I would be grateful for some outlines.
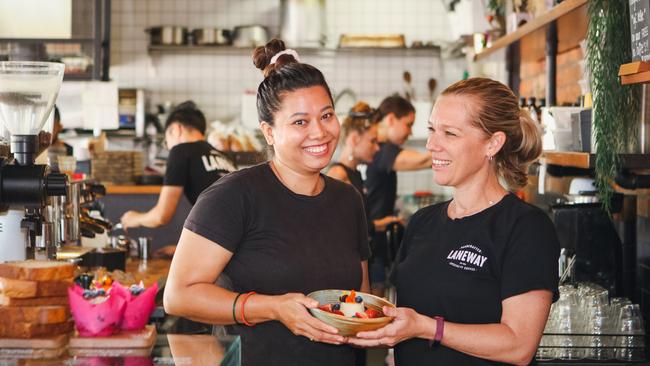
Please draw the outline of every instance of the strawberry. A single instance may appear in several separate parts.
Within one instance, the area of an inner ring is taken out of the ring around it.
[[[365,319],[369,318],[368,314],[367,314],[364,312],[361,313],[357,312],[356,311],[355,316],[358,318],[365,318]]]
[[[318,307],[321,310],[332,313],[332,304],[326,304]]]
[[[370,318],[378,318],[383,316],[381,312],[377,310],[368,308],[368,309],[365,310],[365,314]]]
[[[339,315],[344,316],[344,313],[342,311],[338,310],[331,311],[333,312],[331,313],[335,314]]]

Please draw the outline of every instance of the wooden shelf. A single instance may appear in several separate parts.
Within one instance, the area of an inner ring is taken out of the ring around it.
[[[586,4],[588,0],[566,0],[552,8],[550,11],[535,18],[515,31],[504,36],[498,39],[489,47],[474,56],[474,61],[475,61],[485,58],[499,49],[506,47],[533,32],[546,26],[564,15]]]
[[[553,165],[586,169],[594,168],[595,164],[596,155],[594,154],[583,152],[566,152],[544,151],[540,159],[540,162]],[[645,169],[650,168],[650,155],[644,154],[622,154],[621,168],[628,169]]]
[[[548,164],[588,169],[593,167],[593,161],[595,157],[593,154],[586,153],[580,152],[564,152],[544,151],[540,159],[540,162]]]
[[[620,76],[622,85],[626,85],[644,83],[650,83],[650,62],[637,61],[629,64],[624,64],[620,66],[618,75]]]
[[[394,55],[396,54],[408,56],[440,56],[440,46],[432,46],[434,47],[412,48],[388,48],[370,47],[348,48],[297,48],[296,50],[299,54],[324,55],[351,54],[378,54]],[[249,55],[253,53],[253,48],[228,46],[196,45],[149,45],[148,50],[149,54],[182,53],[188,52],[195,53],[210,53],[240,55],[244,54]]]

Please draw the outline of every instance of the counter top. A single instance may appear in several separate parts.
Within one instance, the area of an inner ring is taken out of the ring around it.
[[[162,186],[158,185],[106,185],[106,195],[127,194],[160,194]]]
[[[150,259],[145,261],[134,259],[128,259],[126,265],[125,272],[131,274],[135,277],[136,282],[143,281],[145,287],[149,287],[154,283],[158,283],[158,287],[160,288],[164,287],[164,283],[169,272],[171,260],[167,259]]]
[[[241,364],[241,349],[239,336],[188,335],[182,334],[158,334],[155,344],[151,349],[140,349],[136,348],[126,349],[112,348],[94,349],[88,348],[83,350],[80,355],[71,356],[72,351],[68,349],[63,350],[63,355],[54,358],[46,359],[39,358],[39,349],[0,349],[0,365],[20,365],[24,364],[35,365],[118,365],[126,364],[149,365],[217,365],[235,366]]]

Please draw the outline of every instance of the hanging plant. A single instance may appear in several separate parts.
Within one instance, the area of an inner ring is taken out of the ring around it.
[[[597,147],[595,167],[598,195],[605,209],[609,212],[611,198],[613,191],[611,184],[619,170],[620,162],[619,154],[632,151],[636,144],[638,132],[637,124],[640,102],[640,87],[636,85],[621,85],[618,76],[619,65],[631,62],[631,48],[628,1],[590,0],[588,4],[589,25],[587,35],[587,61],[591,74],[591,87],[593,95],[593,133]]]

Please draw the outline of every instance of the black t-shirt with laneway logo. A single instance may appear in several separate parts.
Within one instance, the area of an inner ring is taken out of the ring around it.
[[[394,277],[397,289],[397,306],[408,307],[430,317],[441,316],[450,322],[468,324],[500,323],[503,300],[533,290],[543,289],[552,291],[556,300],[558,280],[557,266],[560,247],[554,227],[549,217],[541,210],[522,201],[513,194],[508,194],[498,203],[476,214],[460,219],[449,219],[447,212],[449,201],[421,209],[411,218],[398,256]],[[499,363],[477,358],[443,346],[429,348],[427,340],[412,339],[396,345],[396,365],[501,365]]]
[[[164,180],[164,185],[171,186],[182,186],[184,189],[184,194],[193,205],[201,192],[221,177],[235,170],[235,166],[231,159],[221,152],[212,147],[208,142],[202,140],[194,142],[178,144],[171,149],[169,155]]]
[[[362,279],[361,263],[369,257],[366,222],[361,195],[353,186],[321,174],[326,186],[316,197],[296,194],[281,183],[267,162],[229,174],[205,190],[200,196],[185,222],[185,228],[214,242],[234,254],[222,273],[228,278],[232,290],[241,293],[252,291],[268,295],[295,293],[307,294],[316,290],[333,289],[359,289]],[[279,321],[267,321],[252,327],[242,326],[228,326],[229,330],[241,336],[242,365],[288,365],[305,366],[354,365],[354,352],[350,345],[332,345],[311,341],[303,336],[296,336]]]

